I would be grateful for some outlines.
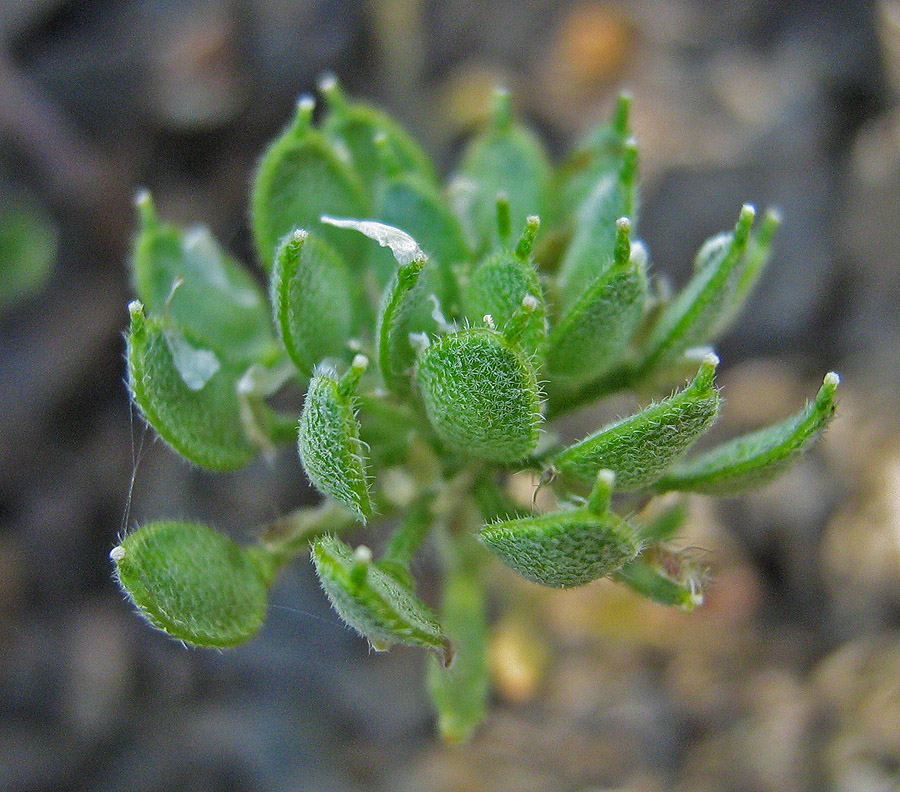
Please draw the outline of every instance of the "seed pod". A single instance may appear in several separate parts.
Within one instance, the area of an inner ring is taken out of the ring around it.
[[[600,181],[609,177],[615,178],[620,172],[631,135],[629,125],[631,98],[628,93],[619,93],[613,116],[609,121],[589,131],[575,146],[572,153],[559,168],[554,178],[555,193],[558,197],[549,208],[552,213],[549,219],[552,225],[567,222],[577,211]]]
[[[115,563],[118,582],[145,618],[155,627],[182,641],[202,646],[229,647],[245,642],[261,628],[265,614],[270,570],[257,555],[205,525],[185,522],[166,521],[150,523],[129,534],[109,555]]]
[[[315,540],[312,545],[311,555],[322,587],[339,616],[370,643],[379,652],[396,643],[432,649],[446,666],[452,662],[453,650],[436,617],[410,590],[372,563],[371,551],[363,545],[354,550],[334,536],[324,536]]]
[[[311,482],[321,492],[349,509],[363,524],[372,514],[364,450],[359,438],[360,428],[355,414],[353,395],[357,383],[368,363],[364,356],[358,355],[352,366],[340,381],[325,370],[317,371],[310,382],[299,424],[298,449],[302,463]]]
[[[605,469],[597,477],[594,489],[587,505],[578,509],[499,522],[485,527],[479,534],[480,541],[505,563],[528,579],[550,587],[565,588],[583,585],[612,573],[637,556],[641,544],[636,530],[607,508],[615,476]]]
[[[558,294],[563,308],[572,305],[584,291],[608,270],[614,263],[618,232],[617,219],[624,217],[630,218],[632,224],[636,223],[637,147],[632,139],[627,143],[620,171],[616,175],[602,178],[595,186],[577,212],[576,222],[571,241],[562,260],[557,277]]]
[[[372,197],[379,185],[387,175],[377,141],[380,137],[389,149],[392,158],[403,173],[414,174],[429,184],[434,184],[436,180],[435,172],[428,156],[422,149],[396,121],[386,114],[366,104],[348,101],[336,78],[329,74],[322,78],[318,86],[327,103],[328,112],[322,124],[323,133],[348,151],[354,168]]]
[[[419,355],[417,381],[430,422],[440,438],[456,449],[475,457],[498,462],[514,462],[526,456],[538,443],[540,427],[540,397],[534,369],[522,350],[499,333],[487,328],[472,328],[440,337]]]
[[[721,495],[729,495],[772,480],[783,472],[816,441],[833,417],[835,410],[834,396],[840,380],[836,373],[827,374],[815,400],[795,415],[776,425],[742,436],[677,465],[655,484],[657,491],[679,490]]]
[[[261,289],[241,265],[226,255],[206,228],[196,228],[185,232],[176,226],[159,222],[149,193],[143,190],[136,199],[141,222],[134,249],[132,268],[137,293],[148,314],[159,316],[165,313],[169,321],[194,343],[214,351],[221,360],[239,365],[249,365],[269,352],[274,342],[266,302]]]
[[[271,279],[271,299],[276,327],[287,352],[297,369],[308,377],[316,365],[328,356],[337,356],[345,351],[352,324],[352,308],[346,267],[338,254],[323,241],[304,231],[296,230],[283,239],[276,254]]]
[[[705,344],[715,331],[723,313],[729,309],[735,294],[756,210],[751,205],[744,205],[724,256],[712,246],[707,252],[708,262],[697,271],[682,291],[662,312],[646,346],[642,368],[648,372],[679,357],[687,348]]]
[[[406,394],[410,388],[409,376],[415,361],[415,352],[410,341],[410,320],[412,312],[422,297],[417,284],[425,263],[424,259],[418,259],[401,266],[396,272],[385,290],[379,310],[376,328],[377,355],[379,370],[388,389],[397,394]]]
[[[485,642],[486,624],[484,595],[481,584],[473,570],[453,569],[444,583],[442,618],[445,630],[451,637],[457,650],[455,661],[450,668],[445,668],[435,660],[428,665],[428,686],[432,701],[438,713],[438,728],[442,738],[448,742],[458,743],[467,741],[484,718],[489,684]]]
[[[460,218],[472,239],[473,247],[481,252],[497,240],[496,203],[498,194],[504,194],[508,197],[512,227],[521,227],[530,215],[542,215],[545,205],[550,172],[549,160],[538,138],[530,131],[513,120],[509,92],[499,89],[495,94],[490,125],[471,140],[463,156],[457,184],[469,189]]]
[[[360,182],[348,163],[341,158],[331,141],[312,127],[311,121],[314,104],[310,97],[299,99],[295,121],[269,146],[260,162],[254,185],[251,207],[251,223],[254,239],[261,264],[271,270],[279,240],[298,227],[319,234],[351,264],[360,261],[363,248],[362,241],[322,225],[318,219],[325,212],[346,216],[357,217],[366,216],[368,203]]]
[[[227,367],[218,367],[212,374],[196,365],[190,370],[188,364],[182,361],[182,370],[193,375],[186,381],[175,360],[166,336],[178,332],[164,326],[163,320],[145,316],[142,303],[135,301],[130,304],[131,326],[127,342],[127,356],[130,390],[143,415],[165,441],[184,457],[201,466],[215,470],[232,470],[243,466],[255,456],[257,450],[244,433],[241,422],[239,402],[235,387],[237,372]]]
[[[629,239],[630,223],[627,218],[620,218],[617,222],[618,233],[613,266],[591,284],[552,328],[548,341],[547,363],[554,385],[571,387],[580,385],[598,377],[620,360],[643,314],[647,291],[647,283],[645,271],[646,257],[642,246],[632,247]]]
[[[522,333],[521,344],[524,349],[533,354],[542,350],[546,336],[547,321],[543,293],[535,266],[529,257],[531,246],[539,224],[538,217],[528,217],[523,240],[514,252],[502,247],[491,254],[477,265],[469,278],[465,292],[464,303],[467,315],[476,321],[487,315],[491,316],[496,326],[502,332],[508,322],[521,306],[523,298],[530,295],[537,303],[535,310],[531,312],[528,325]]]
[[[557,455],[551,464],[560,472],[574,479],[587,483],[593,480],[600,468],[609,468],[615,472],[620,489],[632,490],[650,485],[713,424],[719,410],[719,394],[713,383],[718,359],[710,353],[705,359],[695,379],[688,387],[628,418],[597,431]]]

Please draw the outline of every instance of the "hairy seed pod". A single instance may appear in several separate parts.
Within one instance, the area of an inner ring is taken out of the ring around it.
[[[660,491],[676,490],[725,495],[737,493],[749,487],[766,483],[779,475],[816,441],[836,413],[834,397],[840,378],[832,371],[825,378],[815,400],[795,415],[778,424],[730,441],[677,465],[655,484],[655,488]]]
[[[537,444],[541,424],[540,398],[535,372],[529,360],[517,345],[490,328],[471,328],[439,338],[419,355],[417,381],[430,422],[439,436],[453,448],[478,458],[499,462],[514,462],[526,456]]]
[[[240,406],[235,387],[237,372],[226,367],[205,365],[197,366],[198,356],[182,346],[175,344],[176,356],[167,337],[179,337],[170,330],[166,330],[163,320],[146,317],[141,303],[135,301],[130,304],[131,326],[127,341],[127,354],[129,385],[133,398],[147,421],[170,446],[192,462],[212,470],[233,470],[247,464],[258,452],[242,429]],[[183,358],[186,352],[190,356],[186,362]]]
[[[369,641],[376,650],[385,650],[396,643],[432,649],[446,666],[452,662],[453,650],[437,619],[413,592],[373,564],[371,551],[364,546],[353,549],[336,537],[324,536],[315,540],[312,545],[311,555],[322,587],[339,616],[352,628]]]
[[[335,148],[334,143],[312,127],[313,100],[309,97],[299,99],[295,121],[269,147],[261,159],[254,185],[251,207],[251,226],[260,262],[267,270],[272,268],[274,257],[279,241],[294,229],[299,227],[319,234],[351,264],[361,261],[362,241],[321,225],[319,217],[327,211],[342,216],[360,217],[366,215],[368,202],[359,180]]]
[[[262,625],[266,609],[269,571],[261,558],[251,549],[242,548],[226,536],[202,524],[172,521],[149,523],[130,534],[109,554],[115,563],[118,582],[142,614],[152,625],[185,642],[202,646],[227,647],[242,643],[254,635]]]
[[[369,494],[369,484],[363,447],[359,437],[360,429],[355,413],[353,394],[357,382],[368,362],[363,356],[357,356],[352,367],[340,381],[324,370],[315,374],[310,383],[300,420],[298,436],[298,451],[305,470],[310,480],[321,492],[349,509],[362,523],[373,514]]]
[[[637,532],[627,523],[608,509],[609,497],[615,477],[611,471],[601,471],[587,507],[500,522],[484,527],[479,534],[480,541],[505,563],[528,579],[556,589],[579,586],[608,575],[636,557],[641,545]]]

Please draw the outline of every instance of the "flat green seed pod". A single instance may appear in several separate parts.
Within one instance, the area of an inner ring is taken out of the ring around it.
[[[346,265],[335,251],[322,240],[304,231],[296,230],[283,239],[277,251],[271,276],[271,300],[276,328],[288,354],[299,371],[306,376],[310,375],[314,367],[325,358],[345,353],[352,326],[353,312]]]
[[[564,476],[586,483],[592,482],[601,468],[614,470],[619,488],[627,491],[649,486],[710,427],[717,417],[720,402],[718,390],[714,387],[713,380],[718,359],[710,353],[706,358],[693,382],[686,388],[632,416],[601,429],[558,454],[551,463]]]
[[[457,650],[455,661],[450,668],[445,668],[433,657],[428,668],[428,688],[438,715],[438,730],[445,741],[455,743],[468,741],[486,713],[489,678],[485,646],[486,628],[485,603],[481,583],[473,573],[455,569],[446,579],[443,594],[442,621]]]
[[[349,509],[363,523],[372,515],[364,450],[360,438],[360,428],[355,413],[352,389],[366,364],[365,358],[358,356],[350,370],[341,381],[325,371],[316,372],[309,384],[299,424],[298,449],[301,461],[311,482],[324,494]]]
[[[783,472],[816,441],[835,414],[834,396],[839,382],[839,376],[832,372],[826,376],[815,400],[798,413],[778,424],[732,440],[694,458],[685,460],[677,465],[656,483],[655,488],[659,491],[679,490],[721,495],[731,495],[772,480]]]
[[[184,231],[176,226],[159,222],[149,193],[143,192],[136,198],[142,224],[135,240],[132,267],[137,294],[149,314],[158,316],[163,314],[193,342],[214,351],[222,360],[247,365],[265,356],[271,349],[274,342],[268,308],[262,289],[244,268],[224,252],[208,230],[202,227]]]
[[[315,540],[312,545],[311,556],[322,587],[335,610],[344,621],[379,650],[397,643],[432,649],[445,665],[452,661],[452,648],[437,619],[412,591],[372,563],[370,551],[363,546],[353,550],[345,543],[333,536],[324,536]]]
[[[268,589],[265,571],[254,555],[224,535],[202,524],[171,521],[150,523],[129,534],[109,555],[115,561],[117,581],[144,617],[155,627],[184,642],[208,647],[229,647],[245,642],[261,628],[265,615]]]
[[[647,297],[646,257],[642,246],[631,247],[629,238],[630,222],[622,217],[617,223],[619,238],[616,247],[615,263],[589,286],[552,328],[548,341],[547,364],[552,384],[573,387],[592,381],[620,361],[642,317]]]
[[[539,139],[529,130],[513,120],[509,94],[505,91],[496,91],[492,117],[487,127],[470,141],[464,153],[458,176],[457,184],[464,199],[459,202],[462,223],[471,237],[473,247],[480,252],[497,240],[496,202],[498,194],[505,194],[509,203],[511,227],[516,228],[523,226],[530,215],[542,215],[545,208],[551,168],[547,155]]]
[[[725,254],[711,247],[706,253],[706,263],[698,269],[683,290],[663,309],[646,345],[642,369],[649,371],[677,358],[688,348],[705,344],[718,329],[722,314],[728,311],[736,292],[756,210],[751,205],[745,205],[742,209]]]
[[[383,138],[401,172],[414,174],[429,184],[435,184],[436,178],[434,168],[428,156],[415,140],[391,117],[377,109],[365,104],[349,101],[343,93],[336,79],[330,74],[320,81],[319,88],[326,101],[328,112],[322,124],[322,132],[348,151],[354,168],[371,195],[375,194],[379,185],[387,176],[377,140]]]
[[[567,588],[582,585],[611,574],[636,557],[641,547],[639,535],[630,525],[607,508],[614,477],[608,470],[597,475],[595,488],[587,507],[537,516],[532,516],[495,523],[484,527],[479,534],[480,541],[506,564],[530,580],[555,588]]]
[[[613,265],[619,234],[617,222],[621,217],[629,217],[632,224],[636,224],[637,149],[633,141],[629,141],[619,173],[601,178],[578,209],[571,240],[560,265],[557,276],[557,289],[562,306],[567,307],[577,300],[584,290]]]
[[[499,333],[487,328],[472,328],[440,337],[419,355],[417,382],[430,422],[439,436],[452,447],[474,457],[497,462],[515,462],[531,452],[538,442],[541,422],[539,389],[533,367],[518,345],[509,342]]]
[[[631,98],[627,93],[620,93],[612,118],[587,132],[575,145],[572,152],[565,160],[554,175],[553,181],[554,193],[558,197],[549,208],[552,213],[549,219],[551,224],[564,223],[575,213],[598,183],[606,177],[615,177],[621,170],[627,146],[631,136],[629,125]]]
[[[129,306],[131,314],[131,326],[127,341],[127,356],[129,385],[133,398],[147,421],[173,449],[194,463],[213,470],[234,470],[246,464],[257,454],[257,449],[244,433],[236,387],[237,371],[224,366],[217,369],[197,388],[198,380],[188,384],[177,366],[166,335],[174,332],[165,327],[163,320],[145,316],[142,305],[137,300]]]
[[[319,219],[323,212],[358,218],[367,214],[368,201],[358,178],[337,151],[333,142],[312,127],[311,122],[313,103],[309,97],[300,99],[296,120],[269,147],[261,159],[254,184],[251,205],[251,226],[260,262],[267,270],[272,268],[276,249],[281,239],[298,227],[319,234],[340,253],[349,265],[360,261],[364,247],[361,240],[321,224]]]
[[[529,315],[528,321],[520,336],[520,345],[531,354],[542,352],[547,334],[547,318],[543,292],[534,263],[527,258],[520,258],[508,249],[501,248],[488,256],[475,266],[467,282],[463,299],[466,315],[474,321],[481,321],[485,315],[490,315],[496,327],[502,332],[511,318],[519,309],[525,296],[531,296],[536,302],[536,307]]]

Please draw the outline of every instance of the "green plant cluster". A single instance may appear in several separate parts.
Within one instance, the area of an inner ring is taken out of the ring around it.
[[[637,148],[628,128],[629,98],[621,96],[612,119],[583,138],[561,166],[552,165],[538,137],[514,118],[508,93],[497,91],[489,121],[470,141],[450,185],[442,187],[426,154],[390,117],[348,100],[332,78],[320,85],[327,107],[317,127],[312,98],[300,99],[295,118],[262,156],[253,188],[250,219],[258,260],[268,275],[268,292],[203,229],[184,230],[159,220],[149,194],[138,197],[140,224],[132,256],[136,299],[127,340],[128,381],[135,404],[161,437],[190,462],[214,470],[235,470],[284,443],[295,444],[309,480],[325,497],[321,506],[300,509],[269,525],[252,545],[241,545],[207,526],[175,521],[155,522],[133,530],[112,550],[118,581],[148,622],[187,643],[224,648],[248,640],[263,624],[268,589],[281,566],[308,549],[326,595],[342,619],[381,651],[399,642],[433,651],[428,683],[446,739],[467,739],[484,715],[487,687],[484,584],[493,556],[531,581],[564,589],[608,576],[660,603],[689,610],[701,602],[704,572],[673,544],[685,513],[682,501],[655,510],[649,500],[663,492],[732,494],[776,476],[816,439],[833,415],[837,375],[828,373],[815,400],[784,422],[690,456],[688,451],[716,420],[721,404],[711,343],[736,317],[768,260],[778,216],[743,206],[733,227],[702,246],[686,287],[671,297],[648,272],[648,252],[638,239]],[[648,406],[567,446],[554,431],[557,418],[622,389],[637,392]],[[553,491],[557,507],[543,513],[510,497],[507,479],[523,469]],[[424,545],[443,570],[429,605],[417,593],[410,564]],[[274,409],[272,396],[291,388],[306,394],[299,416]],[[377,551],[345,543],[341,534],[368,522]]]

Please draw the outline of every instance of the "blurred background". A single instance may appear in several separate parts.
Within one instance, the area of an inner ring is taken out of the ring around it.
[[[669,792],[890,792],[900,785],[900,242],[900,2],[758,0],[614,2],[339,0],[5,0],[0,6],[0,790],[316,790],[442,792]],[[147,185],[167,220],[208,224],[229,249],[251,262],[245,203],[256,157],[324,70],[335,71],[348,90],[397,114],[449,173],[494,84],[509,84],[523,114],[559,156],[586,125],[607,115],[619,87],[632,90],[643,181],[641,227],[655,267],[683,283],[700,242],[731,224],[742,201],[780,207],[784,217],[773,262],[745,317],[719,346],[727,404],[718,432],[724,437],[798,410],[830,368],[843,375],[838,420],[814,453],[776,483],[741,499],[692,502],[688,543],[705,549],[714,574],[707,605],[688,617],[662,609],[603,582],[570,592],[549,592],[499,573],[490,653],[495,687],[490,717],[469,747],[437,744],[422,683],[423,655],[409,649],[373,656],[330,612],[308,564],[298,561],[276,586],[268,624],[257,639],[229,653],[188,650],[142,624],[113,584],[108,553],[124,525],[162,516],[203,520],[243,538],[258,524],[313,498],[291,448],[276,461],[218,477],[186,465],[151,435],[129,409],[123,363],[133,194]],[[130,510],[125,502],[139,455]]]

